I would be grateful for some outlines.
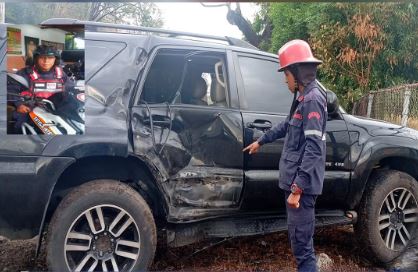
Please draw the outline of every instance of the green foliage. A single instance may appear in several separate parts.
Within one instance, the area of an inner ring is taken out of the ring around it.
[[[5,22],[15,24],[38,24],[44,20],[47,19],[53,9],[54,4],[40,3],[11,3],[7,2],[9,3],[5,3]]]
[[[273,24],[273,30],[271,39],[262,43],[269,46],[268,51],[275,53],[286,42],[293,39],[302,39],[307,41],[312,45],[315,55],[325,62],[320,66],[319,78],[328,88],[334,90],[340,99],[341,104],[348,108],[352,107],[352,103],[368,91],[385,88],[403,83],[418,82],[418,3],[273,3],[261,10],[253,25],[254,29],[258,30],[259,22],[263,22],[267,15]]]
[[[6,23],[19,24],[38,24],[49,18],[73,18],[83,20],[89,20],[114,23],[134,24],[149,27],[162,27],[163,23],[160,11],[157,6],[153,3],[133,2],[135,3],[125,2],[99,2],[77,3],[22,3],[8,2],[6,5],[5,19]]]
[[[66,50],[70,50],[75,49],[75,40],[74,42],[75,35],[71,34],[66,34],[65,37],[65,48]]]
[[[295,39],[309,40],[311,31],[316,28],[322,14],[322,10],[329,4],[323,3],[316,4],[304,3],[275,3],[271,5],[268,13],[274,26],[270,51],[275,52],[285,43],[290,40]]]
[[[252,26],[254,30],[258,35],[262,36],[262,34],[265,29],[267,24],[270,19],[268,15],[269,10],[270,6],[270,3],[258,3],[260,10],[255,16],[254,21],[252,24]],[[271,44],[271,39],[262,39],[260,44],[258,46],[261,50],[266,51],[270,50]]]

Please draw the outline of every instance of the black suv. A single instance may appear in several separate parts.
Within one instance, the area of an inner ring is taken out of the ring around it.
[[[148,269],[153,259],[159,233],[169,246],[182,246],[206,239],[251,235],[286,230],[284,195],[278,188],[278,163],[283,145],[282,139],[265,146],[255,155],[243,154],[242,149],[275,124],[284,120],[293,101],[282,73],[277,72],[278,64],[276,55],[260,51],[244,42],[234,39],[147,28],[87,22],[69,19],[49,19],[42,24],[46,27],[85,27],[86,73],[86,134],[78,136],[1,136],[0,145],[0,234],[12,238],[27,238],[39,235],[39,245],[45,231],[47,235],[47,252],[50,269],[57,271],[95,270],[99,271]],[[398,256],[412,237],[418,220],[418,131],[396,125],[348,115],[338,104],[334,94],[328,90],[327,156],[324,189],[317,203],[317,225],[354,224],[355,232],[371,257],[380,262],[387,262]]]

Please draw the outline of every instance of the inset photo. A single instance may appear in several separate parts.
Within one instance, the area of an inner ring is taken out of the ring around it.
[[[7,30],[7,134],[38,135],[80,135],[85,133],[85,94],[84,71],[85,62],[84,49],[84,27],[53,26],[49,28],[33,25],[8,25]]]

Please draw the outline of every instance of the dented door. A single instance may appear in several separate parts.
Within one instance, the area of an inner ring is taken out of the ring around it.
[[[171,208],[172,216],[179,219],[184,219],[190,216],[199,217],[211,214],[224,213],[228,213],[228,208],[233,209],[238,207],[243,186],[242,128],[241,114],[237,111],[218,108],[181,107],[177,106],[171,108],[171,118],[167,116],[167,105],[144,106],[140,105],[133,108],[133,128],[135,153],[149,158],[159,170],[163,180],[161,185],[169,201]],[[150,112],[153,116],[153,125],[151,129]],[[170,131],[170,119],[172,123]]]
[[[173,89],[173,93],[180,88],[182,95],[173,96],[175,101],[166,101],[159,103],[162,95],[149,94],[143,95],[137,106],[132,107],[132,127],[134,139],[134,152],[152,163],[161,178],[160,185],[166,197],[169,207],[169,221],[203,218],[209,216],[233,213],[238,210],[243,186],[243,157],[242,150],[243,142],[242,135],[243,131],[241,114],[238,109],[231,108],[228,101],[215,101],[217,97],[213,96],[214,101],[198,104],[194,104],[185,97],[187,82],[192,80],[190,76],[179,75],[169,82],[175,85],[180,83],[175,80],[179,76],[183,77],[183,87]],[[207,88],[207,95],[211,96],[218,77],[226,85],[225,90],[229,91],[227,71],[226,67],[218,67],[226,63],[214,60],[217,69],[222,69],[224,74],[220,77],[212,75],[211,53],[206,50],[201,55],[193,51],[187,61],[189,66],[184,68],[181,58],[174,57],[170,63],[166,63],[161,59],[161,71],[168,79],[170,71],[167,67],[176,61],[176,72],[183,71],[194,71],[192,77],[198,69],[209,69],[203,71],[213,78]],[[149,84],[151,92],[160,92],[162,82],[158,84]],[[155,76],[151,66],[147,76],[151,78]],[[222,53],[216,51],[216,57],[222,58]],[[198,60],[209,63],[198,64]],[[155,103],[146,102],[147,97],[152,97],[147,100]],[[226,100],[231,97],[228,93]],[[168,54],[168,59],[173,56]]]

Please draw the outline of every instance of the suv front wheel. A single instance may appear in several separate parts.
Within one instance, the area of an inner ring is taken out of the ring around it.
[[[386,263],[391,261],[400,255],[407,247],[409,241],[416,235],[418,219],[418,182],[411,176],[403,172],[392,170],[377,170],[372,176],[364,193],[363,199],[359,209],[359,219],[355,226],[355,232],[360,243],[365,249],[371,257],[379,262]]]
[[[156,229],[152,213],[144,199],[129,186],[120,182],[107,180],[97,180],[82,185],[76,188],[65,197],[56,210],[50,224],[49,229],[47,247],[47,256],[49,267],[52,271],[131,271],[146,270],[151,264],[154,256],[156,245]]]

